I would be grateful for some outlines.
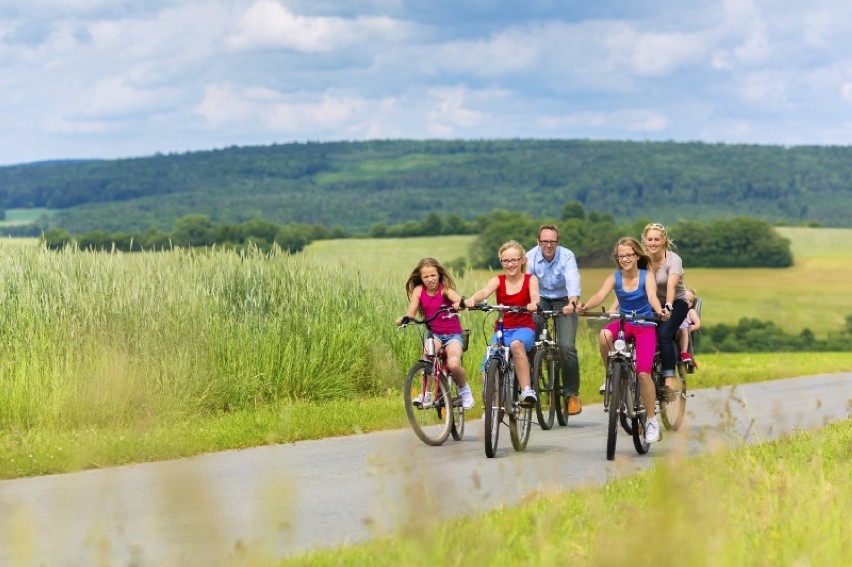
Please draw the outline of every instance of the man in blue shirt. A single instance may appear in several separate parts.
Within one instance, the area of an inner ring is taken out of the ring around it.
[[[568,249],[558,245],[558,228],[553,225],[542,225],[538,232],[538,245],[527,253],[527,272],[537,276],[540,287],[540,305],[543,310],[562,310],[564,315],[556,319],[558,343],[560,354],[563,391],[566,401],[566,411],[568,415],[577,415],[583,410],[579,394],[580,371],[575,342],[578,323],[576,308],[581,292],[580,276],[574,254]],[[537,335],[544,321],[537,316]]]

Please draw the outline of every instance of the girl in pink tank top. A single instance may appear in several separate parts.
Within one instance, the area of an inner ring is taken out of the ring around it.
[[[411,273],[406,283],[406,292],[410,302],[405,316],[413,318],[419,313],[425,318],[430,318],[443,306],[451,306],[463,300],[455,289],[455,283],[452,277],[436,259],[428,257],[422,259]],[[473,396],[467,381],[465,371],[462,365],[463,341],[461,324],[457,317],[444,318],[439,316],[431,324],[436,353],[443,345],[447,355],[447,366],[458,386],[464,409],[471,409],[474,403]],[[403,317],[396,319],[396,326],[402,325]],[[423,403],[423,399],[414,399],[413,404]]]

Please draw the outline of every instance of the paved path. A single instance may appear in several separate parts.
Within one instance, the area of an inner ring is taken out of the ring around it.
[[[540,491],[567,489],[647,468],[657,459],[677,453],[693,454],[734,443],[768,440],[798,429],[816,428],[831,421],[849,419],[852,406],[852,372],[697,391],[689,401],[687,419],[680,433],[666,435],[645,457],[636,454],[629,436],[620,435],[615,462],[605,460],[605,418],[601,405],[588,406],[566,426],[543,432],[535,424],[527,451],[517,454],[511,447],[507,429],[502,428],[497,458],[484,457],[481,420],[468,421],[464,440],[435,448],[422,444],[409,429],[212,454],[187,459],[0,482],[0,565],[239,565],[243,558],[282,557],[300,550],[363,540],[440,514],[461,515],[521,501]],[[442,498],[434,491],[437,485],[446,487]]]

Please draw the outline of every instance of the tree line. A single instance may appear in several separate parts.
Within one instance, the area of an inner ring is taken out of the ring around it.
[[[243,223],[259,217],[278,224],[339,226],[348,234],[366,235],[372,227],[419,220],[432,211],[446,220],[452,213],[467,223],[496,207],[537,217],[552,216],[553,203],[579,202],[587,210],[605,211],[621,224],[645,216],[670,225],[686,219],[702,222],[740,216],[743,212],[771,224],[804,224],[844,227],[852,226],[852,147],[790,147],[693,143],[554,140],[404,141],[384,141],[281,144],[116,160],[63,161],[0,167],[0,209],[45,207],[56,211],[33,224],[31,234],[57,227],[76,234],[91,230],[169,232],[177,219],[189,214],[205,214],[216,224]]]
[[[82,250],[131,252],[165,250],[174,247],[203,247],[216,246],[237,251],[252,248],[267,252],[275,246],[292,253],[297,253],[313,240],[341,238],[342,234],[321,225],[282,225],[258,219],[242,223],[227,223],[216,225],[204,214],[189,214],[177,220],[170,232],[166,233],[152,227],[146,231],[128,232],[87,231],[76,236],[63,229],[49,229],[42,234],[41,240],[48,248],[57,250],[73,244]]]
[[[573,251],[580,265],[586,267],[611,267],[613,246],[620,237],[627,235],[639,236],[646,221],[640,220],[629,223],[617,223],[611,214],[587,212],[579,202],[569,202],[563,206],[559,219],[535,218],[525,213],[497,210],[467,222],[454,214],[442,217],[433,211],[419,221],[408,221],[394,225],[376,224],[368,233],[374,238],[397,238],[459,234],[477,234],[469,251],[448,264],[458,272],[469,267],[500,269],[496,251],[510,237],[529,247],[536,242],[538,227],[543,224],[557,224],[560,231],[560,242]],[[179,218],[168,233],[152,227],[145,231],[127,232],[87,231],[76,236],[63,229],[51,229],[44,232],[42,239],[49,248],[61,248],[73,242],[82,249],[131,251],[164,249],[172,246],[201,247],[214,245],[240,250],[250,246],[267,251],[274,245],[295,254],[314,240],[348,237],[342,228],[330,229],[322,225],[280,224],[258,219],[242,223],[215,223],[206,215],[195,213]],[[676,223],[667,230],[690,267],[789,267],[793,260],[789,241],[783,238],[764,221],[743,217],[706,223],[694,221]]]

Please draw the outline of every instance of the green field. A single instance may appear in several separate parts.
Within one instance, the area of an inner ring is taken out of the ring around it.
[[[805,328],[811,329],[817,337],[824,338],[827,332],[844,328],[846,316],[852,315],[852,295],[848,291],[852,275],[852,229],[826,229],[783,227],[778,231],[791,241],[795,257],[794,267],[784,269],[723,269],[689,268],[688,256],[684,258],[687,285],[696,288],[703,299],[702,320],[707,325],[723,323],[733,325],[745,317],[774,322],[786,332],[798,334]],[[422,256],[432,256],[444,263],[466,256],[474,236],[442,237],[402,239],[353,239],[315,242],[308,247],[307,254],[321,261],[379,271],[392,280],[397,280],[401,291],[406,277]],[[611,269],[586,269],[580,267],[584,298],[594,294]],[[486,281],[491,273],[475,272],[462,282],[468,286],[460,290],[467,295]],[[404,298],[400,296],[400,306],[404,308]]]
[[[9,209],[5,210],[6,216],[5,220],[0,221],[0,226],[7,226],[28,224],[33,222],[42,216],[51,214],[53,211],[46,208],[24,208],[20,209]]]
[[[0,477],[10,478],[169,458],[227,449],[407,426],[398,391],[405,371],[418,356],[420,335],[413,329],[397,330],[392,321],[407,307],[402,286],[411,269],[425,254],[451,260],[464,255],[471,237],[399,240],[348,240],[316,242],[302,255],[237,254],[221,251],[175,250],[165,253],[106,254],[68,250],[58,253],[41,249],[34,240],[1,240],[0,317],[4,329],[0,349]],[[850,275],[843,255],[826,259],[850,233],[833,231],[832,239],[821,238],[818,229],[800,229],[795,236],[798,247],[821,257],[798,256],[795,267],[769,274],[761,272],[759,293],[746,288],[749,270],[688,272],[706,300],[704,318],[709,325],[747,315],[777,321],[771,305],[784,305],[787,328],[796,333],[806,323],[818,334],[837,326],[847,312],[842,281]],[[703,355],[693,388],[847,370],[852,369],[852,352],[815,354]],[[580,333],[578,348],[583,376],[580,395],[587,404],[600,401],[596,389],[604,374],[593,335]],[[473,331],[471,349],[463,361],[470,375],[475,377],[492,321],[478,313],[463,313],[463,323]],[[465,294],[481,286],[490,274],[472,270],[458,279]],[[803,294],[789,293],[789,281],[808,282],[812,296],[835,299],[818,303]],[[838,281],[814,275],[813,262],[829,262]],[[587,295],[604,273],[584,269]],[[478,380],[472,380],[476,397],[480,398]]]

